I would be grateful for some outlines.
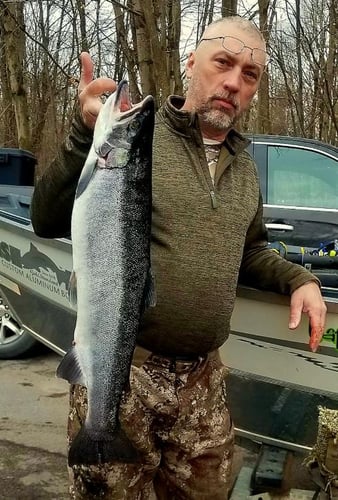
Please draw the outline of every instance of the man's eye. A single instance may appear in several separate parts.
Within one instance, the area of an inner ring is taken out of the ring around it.
[[[218,58],[217,60],[216,58],[216,62],[217,62],[221,65],[228,65],[231,63],[226,59],[222,58]]]
[[[255,72],[249,71],[245,71],[247,72],[244,72],[245,77],[253,81],[257,81],[258,80],[258,76]]]

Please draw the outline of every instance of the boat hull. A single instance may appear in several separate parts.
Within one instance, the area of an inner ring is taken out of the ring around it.
[[[265,443],[297,450],[310,449],[316,441],[318,416],[318,406],[324,406],[338,410],[338,350],[337,346],[338,320],[337,290],[331,289],[322,289],[328,311],[325,334],[317,352],[313,354],[308,346],[309,338],[309,323],[305,314],[298,329],[292,331],[288,329],[289,307],[289,298],[271,293],[245,288],[239,288],[231,326],[232,330],[228,340],[220,350],[223,362],[229,367],[228,388],[228,398],[237,433]]]
[[[310,391],[337,394],[338,383],[338,290],[337,297],[329,296],[329,290],[323,292],[328,311],[325,333],[317,353],[312,353],[309,347],[309,322],[307,316],[303,315],[300,326],[295,330],[289,330],[288,326],[289,312],[289,298],[268,292],[261,292],[257,290],[241,288],[238,293],[231,323],[231,333],[229,339],[221,348],[221,354],[223,361],[229,368],[277,383],[295,385]]]

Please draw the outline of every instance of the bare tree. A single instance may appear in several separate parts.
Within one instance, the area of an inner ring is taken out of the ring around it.
[[[128,4],[130,8],[134,46],[140,78],[142,94],[152,94],[155,98],[158,106],[172,92],[181,93],[183,87],[182,83],[179,53],[180,29],[180,2],[176,0],[161,1],[157,0],[130,0]]]
[[[5,44],[4,35],[4,24],[3,26],[4,16],[0,15],[0,42],[1,46],[0,55],[0,69],[1,79],[0,83],[1,101],[1,127],[0,131],[1,135],[1,144],[5,147],[14,147],[17,143],[17,128],[12,126],[15,122],[15,117],[14,108],[12,104],[12,97],[9,78],[9,71],[8,69],[6,53],[4,49]]]
[[[323,136],[327,142],[333,142],[338,133],[338,79],[337,75],[338,55],[338,5],[336,0],[330,0],[329,5],[328,42],[328,52],[326,64],[326,78],[325,82],[326,96],[326,112],[327,118],[324,122]]]
[[[31,149],[31,138],[26,87],[25,89],[24,72],[25,48],[25,39],[23,31],[19,28],[24,26],[24,5],[22,2],[6,3],[2,1],[0,4],[0,11],[3,41],[4,50],[9,86],[11,93],[11,102],[14,109],[19,148],[27,149]]]
[[[83,49],[89,51],[95,64],[95,75],[105,75],[118,80],[128,78],[133,101],[137,102],[146,94],[153,94],[159,107],[168,94],[184,94],[184,63],[189,52],[194,49],[206,26],[214,19],[236,13],[254,21],[262,31],[273,60],[262,78],[260,90],[251,110],[241,121],[242,129],[257,132],[310,136],[336,144],[338,140],[338,77],[336,69],[338,64],[338,2],[334,0],[257,0],[257,4],[244,0],[145,0],[32,0],[21,2],[8,2],[0,0],[0,97],[1,109],[0,136],[2,144],[29,148],[38,156],[42,165],[49,162],[68,130],[76,104],[76,88],[80,70],[78,56]]]
[[[258,94],[257,115],[257,132],[262,133],[271,133],[272,125],[271,127],[270,108],[270,84],[269,67],[268,65],[263,73]],[[259,23],[259,27],[264,37],[265,42],[269,51],[270,41],[270,35],[275,14],[276,6],[276,0],[272,0],[271,5],[269,0],[258,0]]]

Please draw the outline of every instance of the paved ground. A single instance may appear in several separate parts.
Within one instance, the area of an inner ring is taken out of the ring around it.
[[[67,491],[66,453],[65,430],[68,400],[68,384],[64,381],[55,378],[55,369],[60,358],[54,354],[50,353],[33,359],[13,361],[0,361],[0,378],[1,382],[0,403],[0,499],[9,500],[62,500],[68,498]]]
[[[64,381],[55,378],[55,370],[60,358],[51,352],[36,358],[26,360],[0,361],[0,378],[1,382],[0,399],[0,500],[63,500],[68,498],[67,488],[66,451],[65,431],[68,405],[68,384]],[[233,480],[238,473],[242,465],[254,466],[259,450],[259,444],[241,440],[236,447]],[[291,474],[288,480],[293,487],[311,488],[311,484],[301,464],[301,456],[293,462]]]
[[[69,498],[67,494],[67,476],[65,468],[65,464],[66,460],[64,455],[46,451],[41,448],[30,447],[13,443],[9,441],[0,440],[0,477],[1,485],[0,498],[4,500],[63,500]]]

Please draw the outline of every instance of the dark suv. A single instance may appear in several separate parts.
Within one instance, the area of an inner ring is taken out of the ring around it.
[[[338,238],[338,148],[315,140],[280,136],[258,135],[246,135],[252,142],[248,149],[254,158],[258,166],[264,203],[264,216],[266,225],[268,229],[270,242],[281,241],[289,245],[319,248],[331,243]]]

